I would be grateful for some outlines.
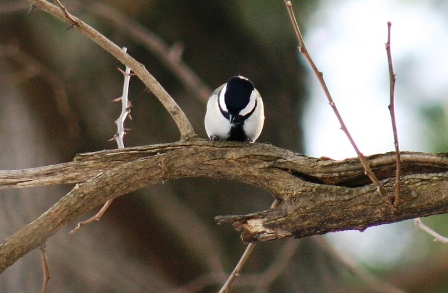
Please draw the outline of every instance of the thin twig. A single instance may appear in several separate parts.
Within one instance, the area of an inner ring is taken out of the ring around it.
[[[69,232],[69,234],[73,234],[78,231],[81,227],[89,224],[96,221],[99,221],[111,204],[113,200],[114,199],[110,199],[106,201],[106,202],[103,206],[99,211],[98,213],[97,213],[92,217],[84,221],[78,223],[76,227]]]
[[[120,47],[119,47],[97,31],[85,23],[69,13],[67,11],[62,5],[56,6],[48,1],[42,0],[27,0],[38,8],[47,12],[55,17],[68,22],[80,32],[103,48],[105,50],[131,69],[155,95],[159,100],[171,116],[176,124],[181,135],[181,141],[189,140],[197,136],[190,122],[183,111],[174,100],[158,82],[146,69],[142,64],[138,62],[128,54],[123,52]]]
[[[130,79],[132,75],[131,70],[127,65],[125,71],[120,70],[124,76],[124,80],[122,96],[119,100],[121,100],[122,108],[120,115],[115,122],[117,126],[117,132],[114,136],[118,146],[118,149],[124,149],[124,137],[126,133],[126,128],[124,127],[124,123],[127,117],[129,117],[131,109],[131,105],[128,98],[129,91],[129,87]],[[68,233],[73,234],[83,226],[91,223],[95,221],[99,221],[104,214],[112,203],[113,199],[107,201],[96,215],[82,222],[79,222],[77,226],[72,230]],[[122,47],[123,52],[127,51],[127,47]]]
[[[42,293],[46,293],[48,286],[48,285],[50,278],[49,268],[47,255],[46,252],[46,244],[45,242],[40,246],[41,258],[42,256],[43,272],[43,278]]]
[[[448,244],[448,238],[439,234],[424,224],[422,222],[420,217],[414,219],[414,222],[416,226],[417,227],[430,235],[434,237],[434,241],[436,241],[444,244]]]
[[[251,255],[256,246],[257,242],[255,241],[248,244],[244,252],[239,261],[232,272],[229,277],[220,290],[219,293],[223,293],[227,292],[234,281],[239,275],[244,266]],[[270,208],[272,209],[276,207],[278,207],[281,202],[279,199],[275,199]]]
[[[229,289],[233,282],[239,275],[242,269],[246,263],[256,246],[257,242],[252,242],[247,245],[247,246],[244,252],[239,261],[232,272],[229,277],[220,290],[219,293],[224,293],[228,292]]]
[[[398,135],[395,112],[395,92],[396,74],[394,73],[393,66],[390,44],[391,36],[391,27],[392,23],[390,21],[387,23],[388,27],[388,33],[387,42],[385,45],[387,55],[389,72],[390,84],[390,103],[388,107],[390,112],[392,124],[395,150],[396,154],[396,172],[395,193],[394,206],[398,207],[400,203],[400,188],[401,166],[401,162],[399,146]]]
[[[384,197],[388,194],[376,176],[371,169],[369,163],[365,157],[358,148],[343,120],[330,93],[326,84],[323,77],[323,73],[318,70],[316,66],[308,52],[304,43],[302,35],[298,24],[294,14],[291,1],[284,0],[287,10],[295,32],[297,38],[299,43],[299,51],[304,57],[307,61],[311,67],[319,82],[326,96],[328,101],[336,116],[341,126],[341,130],[345,133],[347,137],[355,151],[365,171],[365,173],[369,178],[377,187],[379,191]]]

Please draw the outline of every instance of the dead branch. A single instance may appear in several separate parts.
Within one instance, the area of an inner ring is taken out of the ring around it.
[[[257,240],[264,241],[288,237],[302,237],[334,231],[353,229],[362,230],[375,225],[400,221],[406,219],[448,212],[448,158],[446,154],[402,153],[402,203],[397,209],[377,196],[376,187],[371,183],[358,159],[347,159],[342,161],[324,160],[308,157],[267,144],[248,145],[237,143],[196,140],[191,142],[181,142],[123,149],[110,150],[77,155],[72,162],[22,170],[0,171],[0,188],[18,188],[56,184],[77,184],[71,191],[40,217],[4,241],[0,246],[0,273],[22,256],[36,247],[79,216],[111,199],[146,186],[157,184],[163,181],[189,177],[206,177],[236,180],[257,186],[270,192],[283,202],[277,208],[242,216],[218,216],[218,223],[232,223],[247,241]],[[387,190],[393,190],[395,174],[395,153],[367,156],[372,168]]]

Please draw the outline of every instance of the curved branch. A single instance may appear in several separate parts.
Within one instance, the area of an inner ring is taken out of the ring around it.
[[[203,140],[190,141],[96,152],[78,155],[72,162],[24,170],[0,171],[0,188],[12,188],[54,184],[78,183],[71,191],[40,217],[4,241],[0,246],[0,273],[22,256],[38,246],[63,227],[81,215],[111,199],[141,188],[172,179],[191,177],[221,178],[240,181],[257,186],[270,192],[283,202],[279,207],[249,215],[218,217],[218,223],[229,222],[242,232],[246,241],[257,239],[263,241],[287,237],[298,237],[350,229],[364,229],[370,226],[399,221],[415,217],[448,212],[448,157],[444,154],[402,153],[402,204],[396,208],[376,192],[376,188],[364,174],[364,169],[356,158],[339,161],[317,159],[308,157],[266,144],[247,145],[243,143],[223,142],[211,142]],[[372,167],[386,189],[392,190],[395,176],[395,153],[368,156]]]
[[[191,124],[182,110],[173,99],[151,74],[146,69],[143,64],[140,63],[126,53],[122,51],[122,49],[91,27],[76,17],[68,13],[64,7],[58,7],[47,1],[43,0],[27,0],[34,6],[45,11],[55,17],[65,22],[69,23],[71,27],[75,28],[88,38],[96,43],[113,56],[125,65],[132,69],[132,70],[153,93],[163,105],[174,120],[181,134],[181,140],[188,140],[195,137],[196,135]]]

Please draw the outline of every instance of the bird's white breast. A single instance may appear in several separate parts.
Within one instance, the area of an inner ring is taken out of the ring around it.
[[[218,94],[213,94],[209,99],[207,105],[207,109],[205,117],[205,126],[208,137],[217,136],[221,140],[225,140],[229,137],[231,125],[229,120],[224,117],[221,112],[219,108],[218,101]]]
[[[247,111],[244,115],[250,112],[256,104],[256,109],[250,117],[246,119],[243,128],[248,138],[254,141],[259,137],[262,131],[264,123],[265,118],[264,113],[264,105],[261,97],[257,90],[255,89],[252,94],[254,97],[252,100],[252,97],[247,107],[240,112]],[[245,110],[252,104],[252,108]],[[255,100],[257,101],[255,104]]]

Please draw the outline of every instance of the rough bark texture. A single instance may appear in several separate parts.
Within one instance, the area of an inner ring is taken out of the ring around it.
[[[71,191],[40,217],[4,241],[0,246],[0,271],[4,270],[22,256],[38,246],[64,226],[79,216],[111,199],[143,187],[173,179],[197,177],[223,178],[245,182],[267,190],[282,201],[280,207],[243,216],[217,216],[218,223],[232,223],[237,230],[242,232],[244,241],[265,241],[288,237],[301,237],[333,231],[352,229],[364,229],[370,226],[395,222],[410,218],[448,212],[448,158],[446,154],[402,153],[402,203],[397,209],[392,205],[389,198],[382,197],[364,174],[358,159],[336,161],[326,158],[321,159],[311,158],[266,144],[248,145],[237,143],[197,140],[192,142],[182,142],[80,154],[71,162],[55,165],[22,170],[0,171],[0,188],[19,188],[44,185],[77,183]],[[389,193],[393,194],[395,170],[395,153],[368,156],[371,167]]]

